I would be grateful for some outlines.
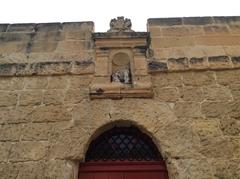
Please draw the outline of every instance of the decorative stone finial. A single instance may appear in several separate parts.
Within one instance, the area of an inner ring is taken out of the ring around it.
[[[126,18],[125,19],[122,15],[121,17],[117,17],[117,19],[115,18],[110,21],[110,30],[107,31],[110,32],[133,32],[133,30],[131,30],[131,28],[132,24],[130,19]]]

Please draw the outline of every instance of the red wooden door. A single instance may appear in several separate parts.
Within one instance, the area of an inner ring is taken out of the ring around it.
[[[167,171],[165,165],[163,161],[150,162],[134,162],[123,161],[119,162],[91,162],[81,163],[79,169],[79,179],[168,179],[168,176]]]

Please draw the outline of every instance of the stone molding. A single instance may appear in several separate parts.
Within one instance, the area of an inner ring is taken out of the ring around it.
[[[68,22],[58,23],[60,22],[52,23],[25,23],[7,24],[0,24],[0,32],[36,32],[43,31],[58,30],[62,30],[65,28],[63,27],[75,26],[83,24],[88,24],[92,26],[94,26],[94,23],[91,21],[84,21],[80,22]]]
[[[228,70],[235,69],[239,69],[240,67],[240,57],[238,56],[210,56],[208,57],[193,57],[189,58],[185,57],[181,58],[171,58],[162,60],[156,59],[153,58],[148,61],[148,67],[149,73],[164,72],[186,71],[211,70],[225,70],[230,69]]]
[[[87,60],[75,61],[50,61],[46,62],[26,63],[4,63],[0,64],[0,76],[31,76],[54,75],[77,74],[95,74],[95,62],[91,59],[85,59]],[[185,57],[181,58],[171,58],[164,60],[155,59],[153,58],[148,60],[148,72],[151,73],[169,72],[184,71],[195,71],[218,70],[227,70],[240,69],[240,56],[210,56],[208,57],[193,57],[189,58]]]
[[[94,62],[90,59],[85,59],[87,60],[75,61],[50,61],[46,62],[26,63],[6,63],[0,64],[0,76],[23,76],[44,75],[56,75],[77,74],[90,74],[94,73]]]
[[[212,17],[209,16],[205,17],[188,17],[170,18],[152,18],[148,19],[148,25],[153,26],[167,26],[184,25],[200,25],[219,24],[225,24],[240,23],[240,16],[214,16]]]

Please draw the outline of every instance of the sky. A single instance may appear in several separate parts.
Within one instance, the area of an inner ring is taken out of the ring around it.
[[[116,18],[118,16],[123,16],[132,20],[132,29],[136,31],[146,31],[146,27],[147,19],[152,18],[175,17],[205,16],[240,16],[240,0],[1,0],[0,23],[31,23],[54,22],[69,22],[90,21],[94,21],[95,25],[95,32],[106,32],[109,28],[109,23],[112,18]]]

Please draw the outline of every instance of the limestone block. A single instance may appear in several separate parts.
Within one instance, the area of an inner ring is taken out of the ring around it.
[[[203,114],[208,118],[219,118],[226,115],[229,112],[230,104],[226,102],[203,102],[201,105],[201,109]]]
[[[210,36],[198,36],[194,38],[194,45],[198,45],[215,46],[229,46],[240,45],[239,38],[240,40],[240,36],[238,35],[214,35]]]
[[[51,145],[49,150],[50,154],[50,159],[63,159],[80,160],[83,158],[84,148],[87,142],[88,136],[89,135],[86,131],[86,129],[84,129],[79,125],[74,125],[76,126],[72,127],[58,131],[57,132],[57,133],[52,140],[52,145]]]
[[[46,62],[32,63],[30,66],[30,70],[33,74],[40,75],[48,75],[52,74],[57,75],[66,74],[70,73],[72,66],[71,62],[65,61],[63,62]]]
[[[183,78],[183,81],[184,85],[189,86],[200,86],[205,85],[214,84],[215,82],[214,72],[187,72],[189,73],[184,73],[182,74]]]
[[[237,101],[234,101],[230,103],[230,107],[229,116],[237,119],[240,119],[240,101],[239,100],[235,100]]]
[[[174,109],[176,116],[181,117],[190,117],[195,118],[202,117],[202,115],[200,107],[200,103],[196,102],[177,102],[175,106],[174,105]]]
[[[74,62],[73,65],[71,72],[73,74],[93,74],[95,69],[95,65],[92,59],[86,59],[88,60],[76,61]]]
[[[173,167],[177,170],[176,172],[178,173],[176,178],[187,179],[193,179],[191,178],[198,179],[213,179],[213,177],[211,167],[211,163],[207,160],[204,158],[192,159],[185,158],[187,159],[183,159],[177,160],[176,159],[172,160],[170,165],[174,165],[171,167]]]
[[[19,92],[19,100],[18,105],[23,106],[34,105],[32,106],[39,105],[42,103],[43,94],[42,90],[30,90],[24,91],[26,90]]]
[[[205,56],[209,56],[207,57],[214,56],[226,56],[226,52],[224,48],[224,46],[203,46],[200,48],[202,48],[204,55]]]
[[[152,80],[154,88],[155,87],[178,87],[182,86],[182,74],[180,73],[163,73],[160,75],[156,75],[152,76]]]
[[[81,89],[85,87],[89,87],[90,84],[92,80],[93,76],[89,75],[83,75],[79,76],[71,76],[69,83],[69,88],[72,89]]]
[[[221,68],[225,69],[232,68],[232,64],[228,56],[216,56],[214,57],[210,57],[208,58],[209,66],[212,69],[216,69]]]
[[[204,26],[203,28],[205,32],[206,35],[218,35],[225,34],[229,34],[229,31],[227,26],[225,25],[212,25],[210,26]]]
[[[22,126],[22,130],[21,135],[22,133],[21,140],[24,141],[38,141],[49,140],[51,134],[52,124],[46,123],[27,123]]]
[[[203,101],[203,94],[202,89],[201,87],[197,87],[185,86],[187,87],[179,88],[180,94],[180,98],[181,96],[182,100],[187,101],[192,101],[199,102]]]
[[[209,138],[201,141],[201,145],[199,149],[199,150],[205,157],[212,158],[227,158],[225,159],[233,158],[235,149],[236,148],[236,144],[235,144],[228,139],[230,138],[222,137],[212,137],[214,138]]]
[[[30,122],[32,119],[27,117],[33,111],[33,107],[31,106],[18,106],[16,107],[1,107],[0,110],[0,124],[14,124]]]
[[[195,120],[193,124],[193,129],[199,137],[201,141],[202,140],[209,139],[209,138],[222,136],[222,133],[219,127],[220,122],[218,121],[220,120]]]
[[[149,72],[153,72],[152,73],[160,71],[167,71],[168,69],[167,63],[165,62],[159,62],[152,60],[153,61],[149,61],[148,64],[148,68]]]
[[[233,34],[240,34],[240,25],[238,24],[229,24],[228,27],[230,28],[230,32]]]
[[[208,67],[208,62],[206,57],[202,57],[198,58],[194,57],[190,59],[189,60],[189,68],[194,69],[200,70],[201,69],[207,69]]]
[[[109,65],[109,59],[108,61],[107,57],[98,57],[96,63],[95,61],[96,65],[95,70],[95,75],[98,76],[109,76],[110,74],[109,67],[110,63]]]
[[[28,68],[28,64],[26,63],[2,63],[4,64],[0,64],[0,75],[3,76],[16,76],[14,75],[22,76],[27,74],[29,73],[25,70]]]
[[[4,33],[0,33],[0,41],[1,43],[6,42],[20,42],[27,41],[27,42],[31,40],[31,38],[32,34],[30,33],[24,33],[10,32],[6,32]]]
[[[143,70],[147,68],[147,62],[145,57],[135,57],[134,60],[134,69],[138,69],[139,71],[139,69]]]
[[[58,41],[52,41],[40,40],[42,41],[38,40],[40,41],[35,41],[31,43],[28,43],[28,45],[26,49],[27,52],[30,53],[34,53],[39,52],[43,53],[48,52],[55,52],[53,51],[57,50],[58,45]]]
[[[0,162],[0,176],[4,176],[4,179],[6,178],[9,179],[16,179],[18,175],[19,171],[20,170],[13,165],[15,164],[2,162],[1,164]]]
[[[209,85],[204,87],[203,88],[203,95],[204,99],[212,101],[230,101],[232,100],[232,96],[231,92],[229,88],[221,85]]]
[[[200,155],[198,151],[197,152],[199,145],[199,140],[198,135],[194,132],[190,126],[190,125],[181,124],[176,121],[170,123],[163,128],[163,131],[158,131],[156,135],[162,141],[161,144],[161,148],[164,152],[164,153],[167,157],[168,158],[179,158],[177,159],[186,158],[198,158]]]
[[[19,77],[20,78],[16,77],[7,78],[9,77],[1,77],[0,80],[0,90],[19,90],[23,89],[23,85],[24,85],[23,83],[24,79]]]
[[[33,34],[32,38],[34,42],[39,41],[48,41],[50,42],[55,41],[59,41],[64,40],[64,35],[62,31],[45,31],[43,32],[38,32]]]
[[[62,24],[60,23],[38,23],[40,24],[36,24],[35,28],[37,32],[54,31],[61,30],[62,28]]]
[[[1,142],[0,143],[0,163],[3,162],[7,162],[9,154],[11,147],[11,143]],[[0,170],[0,175],[1,173],[1,168]]]
[[[148,27],[148,32],[150,32],[150,36],[153,37],[157,36],[161,36],[161,32],[159,27],[153,27],[155,26],[151,27]]]
[[[20,42],[4,42],[0,43],[0,53],[15,53],[13,52],[18,53],[22,52],[25,53],[26,51],[28,42],[27,41],[23,42],[22,41]]]
[[[225,117],[221,119],[220,127],[223,132],[225,135],[236,136],[240,135],[240,121],[237,120],[233,118],[227,117]]]
[[[192,36],[199,36],[204,35],[204,31],[203,27],[199,26],[187,26],[187,27],[189,30],[189,35]]]
[[[156,95],[154,95],[157,100],[165,102],[173,102],[178,101],[179,97],[178,89],[176,88],[158,88],[154,90],[155,94]]]
[[[20,142],[12,145],[12,147],[11,152],[9,157],[9,161],[13,162],[28,161],[35,161],[43,159],[46,157],[48,148],[48,143],[46,142]]]
[[[229,87],[230,89],[234,100],[240,100],[240,84],[230,84]]]
[[[0,32],[6,32],[7,28],[9,25],[10,24],[0,24]]]
[[[62,178],[71,179],[75,178],[74,175],[74,167],[76,164],[72,162],[64,160],[51,160],[47,162],[45,168],[44,176],[47,178],[61,179]]]
[[[25,24],[10,24],[7,29],[7,32],[34,32],[34,28],[36,24],[32,23],[29,23]]]
[[[158,48],[163,48],[174,47],[178,47],[193,46],[195,44],[194,39],[195,38],[189,37],[165,37],[161,38],[153,38],[151,42],[151,46],[153,49]]]
[[[47,86],[48,82],[47,77],[27,77],[29,78],[25,78],[24,83],[25,84],[24,87],[26,89],[45,89]]]
[[[239,48],[240,50],[240,46],[236,46],[238,45],[234,46],[224,46],[224,48],[226,55],[231,56],[239,56],[240,55]],[[216,56],[215,54],[214,56]]]
[[[65,91],[61,90],[46,90],[46,92],[45,90],[43,94],[43,98],[42,100],[43,104],[50,105],[56,105],[63,104],[63,102]]]
[[[15,106],[17,103],[17,98],[18,96],[16,92],[2,91],[0,93],[0,107],[5,106]]]
[[[240,68],[240,57],[238,56],[236,57],[232,57],[231,59],[234,67],[238,68],[239,66]]]
[[[189,35],[189,30],[188,28],[183,26],[178,26],[180,27],[167,27],[161,28],[161,35],[164,36],[185,36]]]
[[[45,165],[44,161],[35,162],[31,161],[27,161],[29,162],[21,162],[13,163],[13,168],[17,169],[18,171],[18,176],[19,178],[30,179],[42,179],[44,175]]]
[[[13,141],[18,141],[20,140],[22,125],[20,124],[11,124],[7,125],[0,125],[0,141],[10,141],[15,142]]]
[[[182,23],[183,19],[181,18],[152,18],[148,19],[148,26],[150,27],[154,26],[152,27],[157,26],[168,26],[179,25],[183,25],[183,21]]]
[[[35,107],[33,111],[27,116],[28,120],[29,118],[34,122],[45,122],[62,121],[67,121],[71,120],[71,109],[67,108],[66,106],[58,105],[52,106],[54,105],[51,105],[47,106],[41,106]]]
[[[92,49],[92,45],[93,46],[91,41],[87,40],[82,40],[80,41],[60,41],[57,45],[56,52],[67,53],[73,53],[77,54],[83,51],[84,50],[88,50]]]
[[[180,59],[169,58],[167,62],[169,70],[172,71],[185,70],[189,68],[188,59],[186,58],[178,58]]]
[[[235,70],[233,71],[222,71],[216,72],[216,75],[217,83],[224,85],[235,84],[240,84],[240,70]]]
[[[88,98],[88,88],[83,89],[85,88],[81,89],[70,89],[66,91],[64,98],[64,104],[75,104],[81,102],[84,98]]]
[[[236,178],[236,179],[240,178],[239,166],[240,160],[238,159],[229,159],[215,158],[210,160],[214,177],[219,178],[230,179]]]
[[[63,89],[67,88],[68,84],[68,78],[65,76],[51,76],[48,78],[48,82],[47,89]]]

